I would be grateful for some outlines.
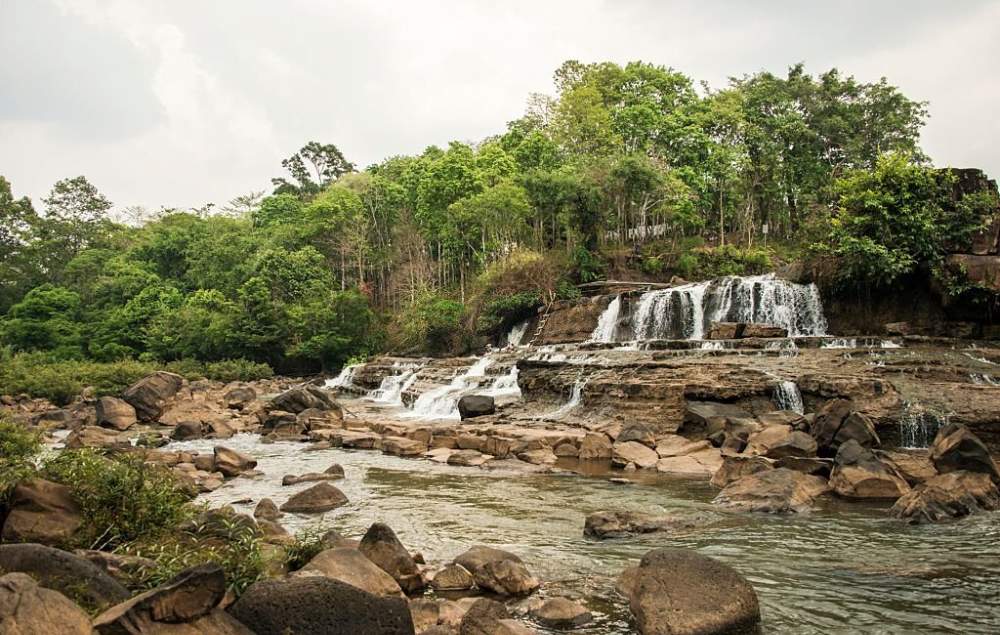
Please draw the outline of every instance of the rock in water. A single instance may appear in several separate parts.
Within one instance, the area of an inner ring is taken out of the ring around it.
[[[96,418],[99,425],[116,429],[121,431],[126,430],[137,422],[136,409],[128,403],[121,399],[109,396],[105,396],[98,399],[96,406]]]
[[[462,591],[474,588],[475,582],[473,577],[470,572],[460,565],[456,564],[449,564],[436,573],[431,583],[433,589],[441,591]]]
[[[810,434],[817,440],[820,456],[834,456],[841,445],[849,440],[853,440],[866,449],[881,445],[872,420],[862,413],[853,411],[853,403],[843,398],[827,401],[818,411],[810,428]]]
[[[336,579],[378,596],[403,596],[402,591],[398,583],[387,573],[367,558],[356,549],[347,547],[338,547],[322,551],[300,570],[302,574],[323,576]]]
[[[58,592],[40,586],[31,576],[21,573],[9,573],[0,577],[0,632],[15,635],[45,635],[50,633],[61,635],[91,635],[93,631],[89,617],[79,606]]]
[[[260,500],[255,509],[253,514],[255,518],[275,521],[281,518],[283,514],[279,510],[274,502],[269,498],[265,498]]]
[[[742,477],[726,486],[713,500],[715,504],[741,511],[774,513],[805,512],[810,510],[814,499],[829,489],[825,479],[785,468],[779,468],[750,474]]]
[[[642,559],[628,588],[629,605],[639,631],[644,635],[699,635],[754,632],[760,621],[759,603],[754,589],[745,578],[729,566],[691,550],[679,548],[662,548],[647,553]]]
[[[341,412],[340,405],[324,390],[316,386],[307,385],[293,388],[288,390],[274,398],[270,404],[270,409],[284,411],[297,414],[308,409],[316,409],[322,411],[328,411]]]
[[[851,439],[841,445],[837,453],[829,484],[838,495],[848,498],[865,498],[896,499],[910,491],[908,483],[888,466],[877,458],[872,451],[863,447],[855,439]]]
[[[905,519],[912,523],[936,522],[947,519],[961,517],[984,511],[994,511],[1000,509],[1000,492],[987,474],[979,472],[956,471],[936,476],[917,486],[908,493],[898,499],[890,511],[893,516]]]
[[[660,458],[656,451],[636,441],[627,441],[625,442],[617,442],[613,445],[612,464],[619,467],[625,467],[634,462],[636,467],[645,469],[655,467]]]
[[[716,487],[723,488],[745,476],[774,468],[774,461],[765,457],[738,455],[724,455],[722,465],[712,477],[711,484]]]
[[[519,557],[503,550],[482,546],[477,546],[471,548],[456,558],[455,563],[460,565],[470,572],[479,586],[500,595],[518,595],[530,593],[539,587],[539,582],[529,572]]]
[[[1000,484],[1000,473],[988,450],[981,440],[966,427],[955,424],[951,424],[941,428],[936,436],[930,451],[930,458],[938,472],[943,474],[960,470],[983,473],[989,475],[993,482]]]
[[[257,461],[249,456],[222,446],[216,446],[213,451],[214,453],[214,466],[216,471],[220,472],[227,477],[234,477],[244,472],[252,469],[256,467]]]
[[[135,408],[137,418],[141,421],[155,421],[161,416],[167,403],[180,390],[184,380],[180,375],[163,371],[158,371],[140,380],[125,390],[123,394],[123,399]]]
[[[493,600],[482,598],[474,602],[462,618],[459,629],[459,635],[496,635],[501,632],[502,626],[501,622],[511,617],[505,605]]]
[[[251,625],[257,635],[317,634],[334,635],[413,635],[415,630],[406,601],[400,597],[379,597],[341,581],[321,576],[304,576],[267,580],[255,583],[229,608],[229,612],[244,624]]]
[[[9,511],[2,532],[2,539],[7,542],[36,542],[46,544],[60,544],[68,542],[82,524],[81,510],[73,498],[69,487],[42,479],[30,479],[17,484],[12,491],[7,507]]]
[[[347,503],[348,499],[338,488],[326,482],[321,482],[316,485],[295,494],[285,503],[280,507],[280,511],[295,513],[318,513],[328,511]]]
[[[581,461],[592,460],[607,460],[611,458],[613,452],[611,439],[605,434],[601,432],[587,432],[581,442],[579,453],[579,458]]]
[[[529,614],[540,623],[546,626],[556,628],[573,628],[590,622],[593,618],[591,614],[585,607],[578,603],[563,597],[554,597],[529,610]]]
[[[413,558],[399,540],[391,528],[382,523],[373,523],[362,539],[359,548],[360,552],[393,578],[406,593],[412,593],[426,586],[426,582]]]
[[[103,608],[123,601],[129,597],[129,592],[120,583],[99,567],[86,559],[71,553],[37,544],[10,544],[0,546],[0,571],[25,573],[46,587],[67,594],[91,607]]]
[[[673,531],[693,528],[706,523],[704,519],[667,516],[657,516],[640,512],[620,511],[600,511],[588,515],[585,520],[584,535],[598,539],[617,538],[635,534],[642,534]]]
[[[460,398],[458,402],[458,409],[462,420],[473,418],[481,416],[491,415],[495,413],[495,401],[492,396],[474,395],[465,395]]]

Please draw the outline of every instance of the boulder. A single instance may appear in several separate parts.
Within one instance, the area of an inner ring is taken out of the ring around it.
[[[183,376],[163,371],[158,371],[138,381],[125,390],[122,398],[134,408],[138,419],[145,422],[158,420],[167,404],[177,393],[183,384]]]
[[[113,428],[120,431],[126,430],[136,423],[137,420],[135,408],[124,400],[109,396],[105,396],[98,399],[96,405],[96,418],[98,425]]]
[[[710,447],[710,442],[706,440],[692,441],[678,435],[666,435],[659,439],[655,447],[658,456],[662,458],[667,458],[687,455]]]
[[[7,507],[9,511],[2,530],[2,538],[4,542],[35,542],[45,544],[61,544],[69,542],[82,523],[81,511],[67,486],[36,478],[23,481],[17,484],[10,495]]]
[[[500,635],[503,626],[502,622],[510,619],[510,615],[505,605],[496,601],[485,598],[481,598],[473,602],[462,618],[459,628],[459,635]]]
[[[721,468],[723,461],[721,451],[713,446],[686,455],[662,458],[657,461],[656,468],[658,472],[686,478],[696,478],[708,480]]]
[[[853,438],[840,445],[828,483],[835,493],[846,498],[862,498],[897,499],[911,489],[905,480],[877,458],[871,450],[863,447]]]
[[[40,586],[36,580],[29,575],[15,572],[0,576],[0,632],[12,635],[92,635],[90,617],[77,605],[59,592]]]
[[[415,635],[414,625],[405,599],[398,597],[382,597],[374,595],[342,581],[322,576],[295,576],[286,578],[266,580],[252,584],[229,609],[230,613],[244,624],[252,625],[256,635],[318,634],[333,635]]]
[[[819,455],[830,457],[835,456],[841,444],[853,440],[866,449],[880,446],[880,441],[871,418],[862,413],[855,411],[851,401],[844,399],[835,399],[826,402],[817,413],[810,428],[810,433],[817,442]]]
[[[558,458],[552,448],[546,447],[517,453],[517,458],[528,463],[535,465],[553,465],[557,462]]]
[[[69,449],[78,449],[88,447],[110,449],[120,449],[124,450],[131,449],[131,444],[126,439],[119,439],[118,434],[111,430],[95,426],[84,426],[70,433],[64,441],[64,448]]]
[[[452,452],[447,459],[447,463],[451,465],[464,466],[470,466],[477,467],[482,465],[491,459],[491,457],[473,449],[464,449]]]
[[[891,467],[912,486],[926,481],[936,476],[938,472],[931,461],[927,451],[893,451],[877,450],[876,456]]]
[[[742,575],[727,565],[689,549],[677,548],[661,548],[648,553],[642,558],[629,587],[629,607],[634,617],[638,631],[644,635],[695,635],[756,632],[760,622],[759,602],[752,586]]]
[[[399,540],[391,528],[383,523],[373,523],[360,542],[359,551],[376,565],[391,576],[406,593],[412,593],[425,587],[426,583],[416,562]]]
[[[300,475],[285,475],[282,480],[282,486],[288,486],[306,482],[340,480],[344,478],[343,468],[339,465],[335,464],[322,473],[315,473],[311,472]]]
[[[493,396],[475,395],[465,395],[460,398],[458,402],[458,408],[461,420],[494,414],[496,410]]]
[[[805,512],[811,509],[813,499],[829,490],[825,479],[785,468],[781,468],[751,473],[727,485],[713,500],[714,504],[740,511],[776,513]]]
[[[404,596],[400,585],[386,572],[370,560],[357,549],[346,547],[338,547],[322,551],[298,571],[295,575],[320,575],[345,582],[376,596]]]
[[[738,455],[724,455],[722,465],[712,476],[711,483],[714,487],[724,488],[731,483],[737,481],[745,476],[768,470],[774,469],[774,461],[765,457]]]
[[[156,562],[148,558],[104,551],[78,549],[74,551],[74,555],[81,557],[95,565],[127,588],[141,586],[142,580],[148,572],[153,571],[157,566]]]
[[[341,408],[329,393],[319,387],[311,385],[303,385],[288,390],[273,398],[270,403],[270,409],[278,410],[296,414],[308,409],[315,409],[323,411],[333,411],[341,414]]]
[[[812,457],[802,457],[792,456],[778,459],[774,464],[775,467],[782,468],[787,468],[807,474],[828,478],[834,465],[834,461],[831,459]]]
[[[1000,492],[987,474],[980,472],[955,471],[936,476],[918,485],[898,499],[890,511],[893,516],[904,519],[913,524],[939,521],[966,516],[983,511],[994,511],[1000,509]]]
[[[478,546],[469,549],[455,559],[455,563],[460,565],[470,572],[479,587],[500,595],[521,595],[533,592],[539,585],[538,580],[533,577],[517,555],[499,549]]]
[[[657,443],[654,435],[652,431],[649,427],[641,423],[633,422],[623,426],[616,440],[619,443],[634,441],[651,448],[656,447]]]
[[[61,592],[88,608],[102,608],[124,601],[130,595],[126,588],[102,569],[86,559],[68,552],[37,544],[0,544],[0,571],[27,574],[47,588]]]
[[[440,614],[439,604],[434,599],[420,598],[415,598],[410,600],[409,605],[409,609],[414,626],[416,632],[425,635],[428,630],[438,625]]]
[[[683,422],[677,432],[684,436],[698,438],[705,438],[719,431],[724,431],[735,422],[752,421],[753,417],[749,412],[735,405],[708,401],[687,400]]]
[[[581,626],[592,621],[593,617],[587,608],[579,603],[563,597],[553,597],[530,609],[528,614],[541,624],[548,627],[561,629]]]
[[[953,424],[940,428],[931,447],[930,458],[938,472],[943,474],[958,471],[966,471],[983,473],[989,475],[993,482],[1000,484],[1000,473],[988,450],[981,440],[966,427]]]
[[[624,467],[634,463],[636,467],[646,469],[655,467],[659,458],[656,451],[639,442],[633,441],[626,441],[624,442],[615,442],[612,447],[612,464],[618,467]]]
[[[253,635],[251,631],[225,612],[215,610],[226,593],[226,582],[224,573],[218,564],[205,564],[185,570],[165,584],[141,594],[108,609],[93,620],[94,631],[102,635],[124,635],[132,633],[196,633]],[[187,626],[184,630],[178,629],[179,625]]]
[[[430,584],[432,588],[438,591],[462,591],[474,588],[475,584],[474,578],[470,572],[459,564],[449,564],[435,574]]]
[[[382,439],[382,451],[385,453],[398,456],[419,456],[428,450],[427,444],[421,441],[404,437],[387,436]]]
[[[256,392],[251,386],[237,386],[227,391],[223,396],[223,401],[228,409],[243,410],[249,404],[258,398]]]
[[[214,456],[214,463],[215,471],[221,472],[225,477],[234,477],[246,471],[251,470],[257,466],[257,461],[251,457],[220,445],[213,448]]]
[[[200,439],[204,436],[204,425],[199,421],[190,421],[183,421],[174,426],[171,436],[172,439],[180,441]]]
[[[581,441],[579,452],[579,458],[581,461],[590,460],[609,460],[612,456],[613,452],[611,439],[605,434],[601,432],[587,432]]]
[[[704,524],[704,519],[665,515],[653,515],[640,512],[622,511],[600,511],[589,514],[585,520],[584,535],[590,537],[599,539],[618,538],[636,534],[644,534],[685,530]]]
[[[790,457],[812,457],[816,455],[817,449],[817,443],[810,435],[804,432],[791,430],[784,434],[769,440],[767,449],[762,456],[773,459],[780,459]],[[753,448],[755,443],[755,437],[766,434],[768,431],[783,428],[783,426],[773,426],[750,437],[749,444]]]
[[[342,506],[348,502],[347,497],[336,487],[326,482],[321,482],[295,494],[280,507],[280,511],[295,513],[321,513]]]

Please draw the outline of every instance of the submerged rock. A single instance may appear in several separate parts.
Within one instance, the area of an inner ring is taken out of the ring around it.
[[[893,516],[905,519],[912,523],[936,522],[948,519],[961,517],[984,511],[994,511],[1000,509],[1000,492],[987,474],[979,472],[956,471],[936,476],[917,486],[908,493],[898,499],[890,511]]]
[[[781,468],[749,474],[726,486],[713,500],[714,504],[740,511],[775,513],[805,512],[810,510],[814,499],[829,489],[825,479],[785,468]]]
[[[226,477],[235,477],[247,471],[251,470],[257,466],[257,461],[249,456],[222,446],[217,446],[213,449],[214,457],[214,469],[222,474]]]
[[[631,575],[631,579],[625,586],[628,593],[629,605],[639,631],[644,635],[694,635],[755,632],[760,622],[760,609],[756,593],[748,581],[734,569],[716,560],[703,556],[692,550],[676,548],[662,548],[647,553]]]
[[[663,515],[659,516],[640,512],[622,511],[599,511],[588,515],[585,520],[584,535],[598,539],[617,538],[635,534],[644,534],[691,529],[706,524],[705,518]]]
[[[405,599],[398,597],[379,597],[342,581],[322,576],[301,576],[261,581],[251,585],[228,611],[244,624],[251,625],[257,635],[313,634],[346,635],[415,635],[414,625]]]

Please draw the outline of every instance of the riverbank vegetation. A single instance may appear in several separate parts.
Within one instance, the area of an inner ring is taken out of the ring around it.
[[[885,81],[863,83],[834,69],[815,76],[796,64],[783,77],[761,71],[714,90],[671,68],[641,62],[585,64],[569,60],[556,71],[553,95],[530,95],[526,113],[489,138],[429,147],[417,156],[396,156],[359,170],[334,145],[311,142],[281,164],[288,174],[273,180],[273,193],[251,192],[217,208],[144,210],[115,208],[84,176],[59,181],[39,204],[14,196],[12,185],[0,177],[0,338],[5,349],[0,392],[32,392],[34,353],[68,365],[66,395],[81,382],[112,392],[140,367],[192,363],[207,377],[246,378],[264,372],[302,373],[334,369],[350,358],[387,349],[435,354],[464,352],[548,302],[575,297],[575,284],[618,274],[657,280],[766,272],[790,257],[838,258],[838,285],[880,287],[921,266],[947,274],[943,258],[949,247],[967,242],[997,205],[987,194],[956,201],[951,176],[932,169],[918,142],[928,108]],[[951,272],[952,290],[963,292],[960,272]],[[214,372],[213,365],[230,365],[233,372]]]

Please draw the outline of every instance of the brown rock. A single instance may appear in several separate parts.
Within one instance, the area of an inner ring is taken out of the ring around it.
[[[639,512],[623,511],[600,511],[588,515],[585,520],[584,535],[599,539],[618,538],[630,535],[679,531],[688,530],[706,523],[704,518],[663,515],[659,516]]]
[[[216,471],[220,472],[227,477],[234,477],[257,466],[257,461],[249,456],[221,446],[217,446],[213,448],[214,454],[214,466]]]
[[[439,591],[462,591],[474,588],[475,584],[474,578],[470,572],[459,564],[450,564],[441,569],[434,577],[431,582],[431,587]]]
[[[9,512],[3,526],[2,537],[4,542],[34,542],[51,545],[69,542],[82,523],[81,510],[73,498],[70,489],[63,485],[37,478],[20,482],[13,488],[8,505]]]
[[[500,595],[518,595],[530,593],[539,587],[539,583],[527,570],[520,558],[513,554],[502,550],[479,546],[471,548],[456,558],[455,563],[461,565],[472,574],[478,586]]]
[[[395,437],[389,436],[382,439],[382,451],[385,453],[400,456],[419,456],[428,450],[427,444],[418,440],[402,437]]]
[[[256,392],[251,386],[237,386],[226,392],[223,396],[223,400],[227,408],[239,410],[243,410],[247,405],[256,400],[257,396]]]
[[[656,452],[645,445],[634,441],[627,441],[625,442],[615,442],[612,447],[612,464],[619,467],[625,467],[631,463],[636,465],[636,467],[646,469],[655,467],[659,458]]]
[[[136,414],[140,421],[155,421],[162,415],[166,405],[177,393],[183,384],[183,378],[179,375],[163,371],[158,371],[140,380],[125,390],[123,394],[123,399],[135,408]]]
[[[722,488],[748,475],[768,470],[774,469],[774,461],[765,457],[755,456],[734,455],[732,456],[723,456],[722,466],[712,475],[711,484],[716,487]]]
[[[295,494],[285,503],[280,507],[280,511],[295,513],[321,513],[341,506],[347,503],[348,499],[338,488],[325,482],[321,482],[309,488]]]
[[[828,485],[824,479],[785,468],[781,468],[749,474],[726,486],[714,499],[712,503],[741,511],[775,513],[804,512],[809,510],[814,499],[828,490]]]
[[[380,568],[391,576],[406,593],[412,593],[425,587],[426,583],[414,559],[398,539],[392,529],[383,523],[373,523],[362,539],[359,548],[360,552]]]
[[[835,399],[825,403],[816,414],[809,432],[817,440],[820,456],[834,456],[841,445],[849,440],[854,440],[863,447],[870,448],[881,445],[872,420],[861,412],[855,411],[851,401],[844,399]]]
[[[69,552],[38,544],[0,544],[0,571],[21,573],[29,575],[40,584],[71,597],[82,605],[92,609],[101,609],[129,598],[128,590],[104,570],[87,559]]]
[[[254,517],[258,519],[263,519],[275,521],[281,518],[283,515],[272,500],[269,498],[264,498],[259,501],[254,511]]]
[[[609,460],[612,456],[613,452],[611,439],[606,434],[599,432],[588,432],[581,441],[579,456],[579,460]]]
[[[985,473],[996,483],[1000,484],[1000,472],[985,445],[966,427],[953,424],[944,427],[939,431],[931,447],[930,458],[939,473],[947,473],[955,471],[965,471]]]
[[[402,587],[387,573],[372,562],[356,549],[344,547],[323,550],[299,571],[298,574],[311,575],[321,575],[344,582],[377,596],[403,596]]]
[[[936,476],[917,486],[897,500],[890,512],[893,516],[906,519],[911,523],[937,522],[943,520],[961,517],[984,511],[994,511],[1000,509],[1000,492],[987,474],[979,472],[956,471]]]
[[[546,600],[539,605],[531,608],[528,613],[542,625],[555,628],[571,628],[581,626],[590,622],[593,618],[592,614],[582,605],[567,598],[555,597]]]
[[[896,499],[908,492],[910,488],[906,481],[878,459],[871,450],[864,448],[856,441],[852,439],[840,445],[829,481],[830,486],[838,495],[848,498],[867,498]]]
[[[76,604],[58,592],[40,586],[31,576],[21,573],[9,573],[0,577],[0,632],[15,635],[91,635],[92,631],[89,616]]]
[[[126,430],[137,422],[135,408],[123,400],[109,396],[105,396],[98,399],[96,406],[96,417],[98,425],[113,428],[120,431]]]
[[[447,459],[447,463],[451,465],[479,467],[488,461],[492,458],[476,450],[468,449],[451,452]]]

